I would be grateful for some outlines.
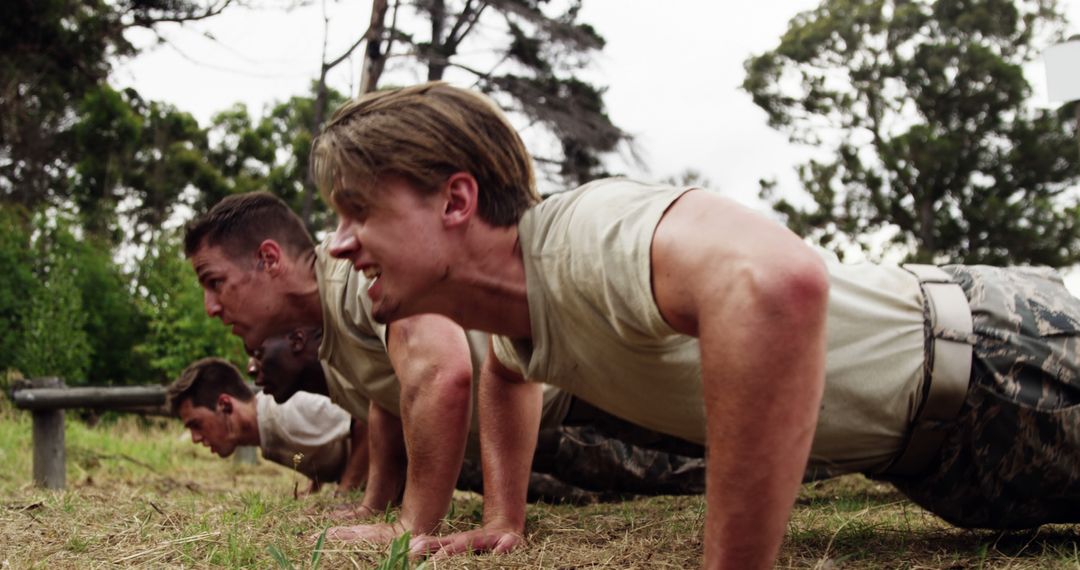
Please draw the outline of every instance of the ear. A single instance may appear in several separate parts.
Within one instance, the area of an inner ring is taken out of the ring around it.
[[[281,272],[284,253],[280,245],[274,239],[265,239],[259,246],[257,251],[256,268],[271,275],[276,275]]]
[[[444,224],[449,227],[458,226],[468,222],[476,213],[478,205],[478,184],[474,176],[466,172],[458,172],[449,176],[444,184],[444,192],[446,200],[445,208],[442,216]]]
[[[232,397],[224,393],[219,395],[217,402],[217,410],[225,414],[231,414],[233,410],[233,404]]]
[[[307,342],[307,335],[302,329],[297,329],[290,332],[287,337],[290,349],[293,354],[299,354],[305,349]]]

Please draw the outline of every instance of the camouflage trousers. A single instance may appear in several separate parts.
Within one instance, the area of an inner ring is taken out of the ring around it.
[[[955,277],[968,297],[973,317],[973,354],[971,382],[966,400],[928,474],[904,478],[886,478],[912,500],[957,526],[1002,529],[1028,528],[1053,522],[1080,522],[1080,301],[1069,294],[1057,273],[1046,269],[973,266],[948,266],[943,268]]]
[[[561,426],[540,432],[529,485],[529,500],[579,504],[617,500],[634,495],[662,495],[703,494],[705,489],[705,470],[704,447],[680,439],[655,432],[617,418],[575,398]],[[459,487],[482,492],[479,462],[466,461],[459,479]]]

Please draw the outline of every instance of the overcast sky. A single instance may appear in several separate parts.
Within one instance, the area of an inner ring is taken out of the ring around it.
[[[765,116],[738,87],[744,78],[743,62],[751,55],[773,48],[793,15],[816,6],[817,0],[718,2],[714,0],[586,0],[579,19],[592,25],[608,41],[586,78],[609,88],[605,100],[612,122],[634,135],[645,164],[641,169],[628,160],[613,164],[613,169],[643,178],[660,179],[692,168],[702,173],[716,189],[744,201],[755,202],[760,178],[778,178],[782,188],[796,189],[792,166],[810,156],[810,150],[793,145],[765,124]],[[323,46],[324,11],[320,1],[296,10],[229,8],[223,14],[199,23],[164,27],[161,33],[169,42],[155,46],[149,33],[134,37],[138,44],[151,47],[116,69],[114,83],[137,88],[144,97],[170,102],[207,124],[211,115],[241,101],[257,114],[265,105],[307,92],[311,81],[317,77]],[[370,0],[350,0],[327,3],[329,55],[335,58],[367,25]],[[358,82],[359,56],[352,65],[344,65],[330,78],[333,86],[346,92]],[[1041,63],[1028,70],[1038,104],[1047,105],[1044,72]],[[1063,1],[1074,34],[1080,30],[1080,0]]]

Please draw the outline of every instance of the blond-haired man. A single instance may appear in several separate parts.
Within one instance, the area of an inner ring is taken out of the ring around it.
[[[729,200],[701,189],[655,186],[623,180],[599,181],[538,203],[525,148],[499,110],[483,96],[443,84],[432,83],[369,95],[340,108],[312,148],[316,178],[341,215],[335,252],[376,280],[368,292],[376,319],[390,323],[420,313],[443,313],[466,327],[494,333],[479,400],[486,481],[484,528],[441,540],[417,539],[415,548],[510,550],[523,540],[525,473],[538,418],[538,387],[525,379],[553,383],[613,414],[650,428],[706,444],[709,448],[705,560],[709,568],[768,568],[775,559],[806,463],[839,472],[862,471],[889,478],[910,496],[958,525],[1019,527],[1080,518],[1080,435],[1078,431],[1080,306],[1051,271],[976,267],[848,266],[811,248],[789,230]],[[1035,488],[1011,482],[1038,480]]]

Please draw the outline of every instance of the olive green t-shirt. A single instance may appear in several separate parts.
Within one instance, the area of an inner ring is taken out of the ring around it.
[[[651,290],[651,243],[657,225],[669,206],[690,189],[647,185],[622,179],[607,179],[550,198],[526,212],[518,227],[525,269],[532,339],[494,338],[495,353],[502,364],[532,380],[551,383],[615,415],[648,428],[701,443],[706,441],[698,339],[675,332],[662,318]],[[923,380],[924,328],[921,291],[916,278],[898,266],[844,265],[823,252],[831,278],[827,325],[826,386],[811,453],[811,464],[844,471],[868,470],[886,464],[898,451],[917,408]],[[763,336],[762,345],[780,353],[785,349]],[[784,397],[784,393],[761,393],[763,399]]]

